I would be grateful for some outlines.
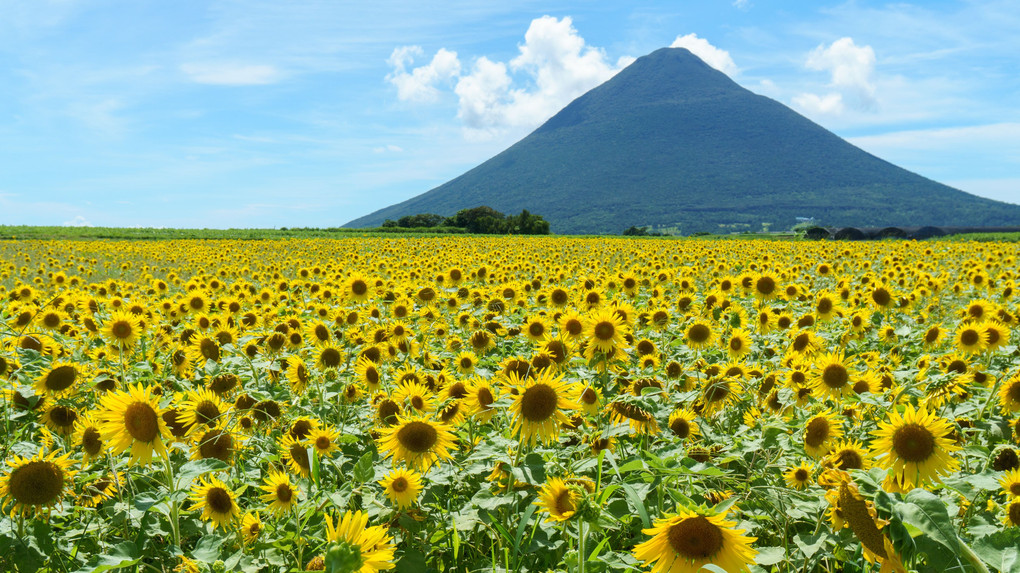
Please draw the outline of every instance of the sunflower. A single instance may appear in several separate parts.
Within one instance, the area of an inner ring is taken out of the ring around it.
[[[457,372],[462,375],[470,375],[474,370],[478,363],[478,359],[474,352],[465,350],[460,352],[454,360]]]
[[[228,411],[229,407],[216,393],[206,388],[202,388],[198,390],[190,390],[184,394],[183,399],[177,407],[178,413],[177,422],[185,427],[187,432],[199,431],[201,426],[214,427],[222,416]]]
[[[208,362],[219,363],[222,359],[222,350],[217,340],[205,335],[193,337],[191,344],[187,345],[186,352],[189,360],[193,363],[197,364],[199,368],[203,368]]]
[[[298,395],[302,394],[306,391],[308,383],[311,377],[306,365],[300,357],[294,356],[290,356],[287,361],[286,376],[290,384],[291,389],[294,394]]]
[[[371,287],[368,279],[359,274],[354,273],[347,280],[345,286],[345,292],[348,297],[356,302],[361,303],[367,301],[371,294]]]
[[[52,452],[46,456],[41,448],[34,457],[17,456],[7,461],[9,469],[0,479],[0,509],[6,511],[7,505],[12,504],[9,514],[12,518],[16,514],[24,515],[30,512],[34,515],[46,508],[52,507],[62,501],[66,488],[71,485],[75,472],[70,469],[71,463],[69,452],[60,457],[57,452]]]
[[[1006,473],[1000,480],[999,483],[1003,490],[1004,495],[1006,495],[1007,499],[1020,499],[1020,469],[1014,469]]]
[[[902,415],[894,410],[889,410],[889,421],[879,423],[879,429],[871,433],[877,438],[872,445],[872,452],[883,466],[891,470],[886,482],[888,488],[898,484],[905,492],[933,481],[940,481],[939,475],[956,471],[960,464],[950,454],[960,448],[948,436],[952,430],[949,422],[930,413],[923,407],[917,410],[907,406]]]
[[[315,364],[322,370],[334,370],[338,368],[342,365],[344,360],[342,351],[333,344],[325,344],[320,347]]]
[[[194,503],[188,511],[202,510],[201,519],[213,522],[213,527],[227,529],[238,518],[240,511],[235,499],[235,495],[225,484],[215,477],[211,477],[208,481],[203,477],[192,489],[189,496]]]
[[[842,309],[838,301],[838,297],[827,291],[823,291],[816,296],[814,307],[815,315],[820,322],[824,322],[830,320],[841,313]]]
[[[153,394],[152,388],[138,384],[129,387],[127,391],[110,392],[101,399],[100,410],[96,416],[101,434],[101,439],[108,444],[112,454],[117,455],[130,448],[130,463],[150,464],[153,452],[164,458],[167,454],[163,441],[172,439],[171,434],[162,416],[163,411],[159,406]]]
[[[684,332],[684,338],[685,342],[688,347],[696,350],[710,347],[714,340],[715,336],[710,323],[701,319],[697,319],[688,325]]]
[[[436,406],[436,397],[424,384],[412,382],[408,382],[399,385],[393,393],[393,400],[400,404],[407,404],[409,408],[415,412],[424,414],[433,411]]]
[[[805,424],[804,438],[805,450],[810,456],[817,458],[827,453],[835,442],[843,436],[842,424],[838,416],[829,410],[825,410],[809,419]]]
[[[727,376],[721,376],[719,377],[706,380],[701,390],[701,394],[698,401],[702,408],[701,415],[708,417],[722,410],[737,397],[737,393],[739,390],[739,385],[734,378]]]
[[[241,520],[241,531],[244,544],[249,545],[257,541],[260,536],[263,529],[263,525],[257,511],[253,513],[246,513]]]
[[[570,487],[562,478],[549,478],[538,493],[538,499],[533,503],[549,515],[545,522],[565,522],[576,514],[580,500],[580,495],[577,489]]]
[[[87,482],[82,486],[82,490],[79,499],[79,503],[85,507],[96,507],[104,501],[108,499],[112,499],[126,482],[124,474],[120,472],[115,472],[106,474]]]
[[[289,473],[273,470],[268,477],[264,478],[264,484],[258,487],[267,493],[260,495],[261,500],[268,505],[267,510],[277,515],[285,514],[296,505],[301,491],[290,482]]]
[[[620,349],[628,347],[624,336],[627,332],[624,321],[613,309],[607,308],[592,312],[588,317],[585,323],[585,328],[587,343],[586,353],[597,353],[612,356]]]
[[[811,383],[816,395],[830,398],[838,403],[843,397],[853,393],[853,373],[849,368],[849,363],[845,358],[842,352],[821,354],[816,360],[811,375]]]
[[[327,427],[313,429],[308,436],[308,442],[318,455],[326,456],[331,454],[339,449],[338,441],[340,436],[338,431],[327,426]]]
[[[489,380],[481,377],[475,377],[470,380],[467,386],[467,392],[464,398],[464,404],[467,411],[472,413],[479,422],[484,424],[489,421],[497,410],[492,406],[498,398],[498,390],[493,386]]]
[[[558,322],[559,327],[560,337],[569,342],[571,342],[581,338],[585,331],[585,321],[575,310],[568,310],[562,314]]]
[[[853,470],[862,470],[866,471],[870,469],[872,465],[871,453],[865,448],[861,442],[857,440],[850,439],[837,441],[831,448],[826,457],[825,461],[826,465],[846,471]]]
[[[71,362],[62,361],[52,363],[48,369],[43,370],[42,374],[37,378],[34,387],[37,394],[49,396],[55,398],[74,394],[76,386],[84,377],[80,366]]]
[[[377,526],[367,526],[369,516],[360,510],[352,513],[348,511],[340,518],[335,526],[329,513],[325,517],[327,534],[326,538],[331,543],[339,545],[343,550],[339,553],[349,560],[340,569],[360,573],[375,573],[379,571],[393,568],[395,547],[385,527]]]
[[[95,423],[89,413],[78,417],[74,424],[74,432],[73,443],[81,447],[83,452],[83,456],[82,460],[83,464],[87,464],[102,455],[105,450],[105,444],[102,438],[101,431],[99,425]]]
[[[638,434],[657,434],[659,430],[658,422],[652,414],[643,408],[632,403],[620,401],[613,401],[606,406],[606,410],[609,414],[612,421],[616,424],[628,423],[631,431]]]
[[[976,325],[964,323],[960,325],[955,334],[955,343],[960,352],[967,353],[977,353],[985,349],[987,341],[986,334],[983,329]]]
[[[811,466],[806,462],[802,462],[797,466],[791,467],[785,472],[784,477],[788,486],[794,489],[801,490],[805,489],[811,482],[812,470]]]
[[[281,460],[285,462],[292,472],[302,477],[310,477],[311,473],[311,461],[308,450],[308,446],[304,440],[298,439],[288,433],[282,437],[278,443],[281,452]]]
[[[511,373],[508,380],[510,385],[516,387],[517,393],[510,409],[513,418],[512,433],[519,435],[520,441],[532,444],[538,439],[547,444],[555,442],[558,438],[560,424],[569,420],[564,410],[572,410],[576,408],[576,392],[572,384],[563,381],[563,375],[555,376],[549,368],[539,373],[537,378],[529,378],[522,382],[515,373]]]
[[[1020,498],[1013,498],[1004,509],[1003,522],[1007,527],[1016,527],[1020,526]]]
[[[371,360],[365,356],[361,356],[357,361],[354,368],[358,379],[362,381],[369,392],[374,393],[378,391],[381,386],[382,380],[382,375],[376,362]]]
[[[383,488],[388,499],[401,510],[411,506],[416,500],[423,488],[421,475],[412,469],[398,468],[393,470],[383,479],[378,482]]]
[[[749,334],[745,329],[740,328],[732,331],[729,338],[726,343],[726,350],[731,360],[738,360],[751,351],[752,341]]]
[[[77,411],[71,407],[51,402],[46,405],[41,419],[45,426],[51,431],[57,434],[65,437],[71,435],[74,430],[75,423],[79,417]]]
[[[757,539],[741,535],[746,531],[734,529],[736,522],[725,521],[725,514],[702,513],[696,510],[680,509],[680,513],[656,520],[653,528],[641,530],[652,538],[634,547],[633,552],[635,557],[656,572],[683,573],[696,573],[706,565],[714,565],[722,570],[734,573],[747,570],[749,565],[753,563],[758,552],[750,546]]]
[[[779,286],[777,278],[766,273],[761,273],[754,277],[752,293],[755,298],[764,301],[772,300],[781,294],[784,290]]]
[[[386,452],[385,457],[393,457],[394,463],[404,462],[413,469],[425,471],[439,461],[453,458],[448,449],[453,447],[456,439],[448,425],[419,416],[406,418],[398,416],[396,425],[381,429],[378,441],[379,449]]]
[[[199,431],[194,434],[191,460],[213,458],[229,463],[233,463],[234,455],[238,448],[239,442],[236,436],[226,429],[213,428],[203,431]]]
[[[998,350],[1009,343],[1010,333],[1009,327],[995,320],[990,320],[980,325],[981,333],[985,341],[985,350],[994,351]]]
[[[536,344],[544,342],[549,336],[549,327],[545,319],[540,316],[535,316],[528,319],[521,328],[521,332],[531,341]]]
[[[600,405],[603,401],[602,391],[596,387],[592,386],[586,386],[578,395],[578,405],[584,414],[594,414],[598,412]]]
[[[129,312],[119,311],[114,311],[111,316],[104,324],[101,331],[102,334],[112,346],[125,349],[133,347],[138,338],[142,333],[142,322],[139,317]]]
[[[1002,409],[1010,413],[1014,413],[1020,411],[1020,374],[1005,381],[999,391],[999,403]]]
[[[698,425],[695,421],[696,414],[691,410],[684,408],[678,408],[671,413],[668,420],[668,426],[673,435],[680,439],[693,439],[700,435],[700,430]]]
[[[838,498],[839,510],[842,518],[861,543],[865,558],[872,563],[878,562],[882,564],[881,571],[907,572],[888,537],[881,531],[888,522],[878,518],[873,504],[864,499],[853,482],[845,480],[840,484],[838,491]]]

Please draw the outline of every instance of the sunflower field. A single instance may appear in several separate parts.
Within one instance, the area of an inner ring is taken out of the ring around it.
[[[569,571],[737,572],[1020,571],[1020,354],[1019,247],[1016,243],[835,242],[473,237],[250,241],[0,241],[0,570],[24,572],[182,571],[186,572]]]

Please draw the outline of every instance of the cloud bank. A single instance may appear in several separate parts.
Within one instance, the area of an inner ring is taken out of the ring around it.
[[[820,45],[807,56],[805,65],[809,70],[828,72],[830,76],[829,92],[823,95],[811,93],[803,93],[793,97],[793,103],[798,107],[810,113],[822,115],[837,115],[843,113],[848,107],[860,111],[874,111],[877,107],[876,90],[872,79],[876,59],[874,51],[870,46],[857,46],[851,37],[843,37],[828,46]]]

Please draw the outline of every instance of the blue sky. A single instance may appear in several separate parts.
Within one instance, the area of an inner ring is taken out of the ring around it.
[[[780,101],[868,151],[917,173],[979,195],[1020,204],[1020,3],[1016,1],[915,2],[619,1],[324,1],[0,0],[0,224],[208,227],[333,227],[444,183],[511,145],[569,102],[640,56],[670,44],[688,47],[748,89]]]

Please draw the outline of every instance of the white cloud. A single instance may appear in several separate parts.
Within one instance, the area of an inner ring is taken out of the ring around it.
[[[732,4],[735,7],[742,10],[747,10],[750,6],[749,0],[734,0]]]
[[[437,85],[448,82],[459,76],[461,65],[456,53],[442,48],[438,50],[429,64],[408,70],[416,57],[424,55],[424,52],[420,46],[405,46],[395,48],[388,62],[395,70],[385,78],[397,88],[400,101],[412,101],[427,102],[437,100],[439,93]]]
[[[810,70],[830,72],[829,87],[834,90],[823,96],[806,92],[793,98],[794,103],[806,111],[824,114],[841,114],[848,105],[856,110],[871,111],[877,109],[876,89],[872,78],[876,59],[874,51],[870,46],[857,46],[851,37],[843,37],[828,46],[820,45],[808,55],[804,65]]]
[[[388,144],[390,145],[374,147],[372,152],[379,153],[386,153],[388,152],[393,153],[397,153],[405,151],[402,147],[392,144]]]
[[[430,101],[436,98],[443,82],[451,82],[458,99],[458,116],[465,129],[465,135],[474,139],[484,139],[512,128],[533,128],[553,115],[572,100],[609,79],[624,67],[632,62],[634,58],[621,58],[615,63],[609,62],[603,50],[588,46],[572,25],[572,19],[543,16],[532,21],[516,56],[508,62],[494,61],[483,56],[474,60],[468,71],[463,70],[455,52],[439,49],[428,65],[410,69],[415,58],[425,55],[419,46],[408,46],[395,49],[389,61],[393,69],[386,79],[397,87],[399,99],[406,101]]]
[[[841,114],[844,109],[842,94],[836,93],[831,93],[821,96],[810,93],[806,93],[795,96],[793,100],[794,105],[811,115],[824,115]]]
[[[81,215],[76,215],[73,220],[63,222],[61,226],[68,227],[89,227],[93,226],[85,217]]]
[[[732,77],[740,72],[728,52],[718,48],[709,43],[706,39],[700,38],[696,34],[693,33],[677,37],[669,47],[678,47],[685,48],[714,68]]]
[[[180,69],[188,76],[191,81],[202,84],[232,86],[266,85],[275,83],[281,80],[283,75],[276,67],[269,65],[254,65],[219,63],[188,63],[180,65]]]

